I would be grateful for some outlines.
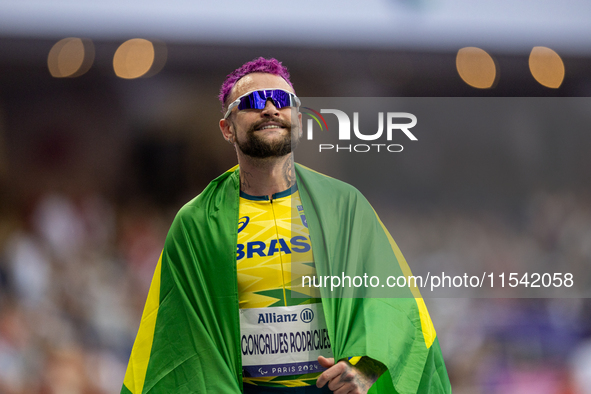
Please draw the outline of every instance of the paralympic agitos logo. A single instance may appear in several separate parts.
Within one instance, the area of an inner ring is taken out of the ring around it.
[[[387,112],[384,116],[384,112],[378,112],[378,131],[366,134],[361,131],[359,125],[359,112],[353,112],[353,124],[351,125],[350,117],[343,111],[336,109],[320,109],[320,112],[308,107],[301,107],[300,112],[308,116],[305,131],[307,140],[313,140],[314,121],[319,127],[321,132],[328,131],[328,126],[326,121],[322,114],[332,114],[336,116],[338,123],[338,141],[351,141],[352,137],[351,128],[356,139],[363,141],[377,141],[373,143],[347,144],[331,144],[323,143],[319,144],[319,152],[328,151],[343,152],[356,152],[361,153],[373,151],[378,152],[392,152],[390,153],[402,152],[403,148],[402,144],[391,143],[393,136],[397,133],[401,132],[412,141],[417,141],[416,136],[408,130],[412,128],[417,124],[417,117],[411,113],[401,112]],[[377,143],[380,138],[384,141],[383,135],[385,130],[385,143]]]

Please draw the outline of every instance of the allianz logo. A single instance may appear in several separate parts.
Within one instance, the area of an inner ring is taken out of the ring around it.
[[[263,324],[278,323],[295,322],[299,321],[297,313],[287,313],[283,314],[279,313],[272,312],[268,313],[259,313],[258,318],[257,324],[265,323]],[[309,308],[304,308],[300,313],[300,319],[305,323],[310,323],[314,318],[314,312]]]

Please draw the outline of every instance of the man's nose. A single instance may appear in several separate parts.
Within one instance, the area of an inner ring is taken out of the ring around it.
[[[279,110],[274,106],[273,100],[269,99],[267,99],[265,107],[262,111],[262,115],[267,116],[276,116],[279,114]]]

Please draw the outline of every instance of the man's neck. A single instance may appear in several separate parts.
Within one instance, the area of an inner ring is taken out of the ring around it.
[[[277,158],[259,159],[250,158],[243,155],[239,155],[238,159],[240,167],[240,189],[245,193],[256,196],[271,196],[276,193],[281,192],[288,189],[295,184],[296,179],[292,152],[285,156]]]

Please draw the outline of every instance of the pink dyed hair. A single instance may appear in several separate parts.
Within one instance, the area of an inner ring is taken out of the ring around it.
[[[244,64],[242,66],[235,70],[227,76],[221,87],[219,95],[219,99],[222,105],[222,112],[225,112],[226,105],[226,101],[232,89],[237,81],[246,75],[258,72],[263,73],[267,73],[280,76],[293,88],[293,86],[289,79],[290,75],[286,67],[275,58],[266,59],[262,57],[260,57]]]

